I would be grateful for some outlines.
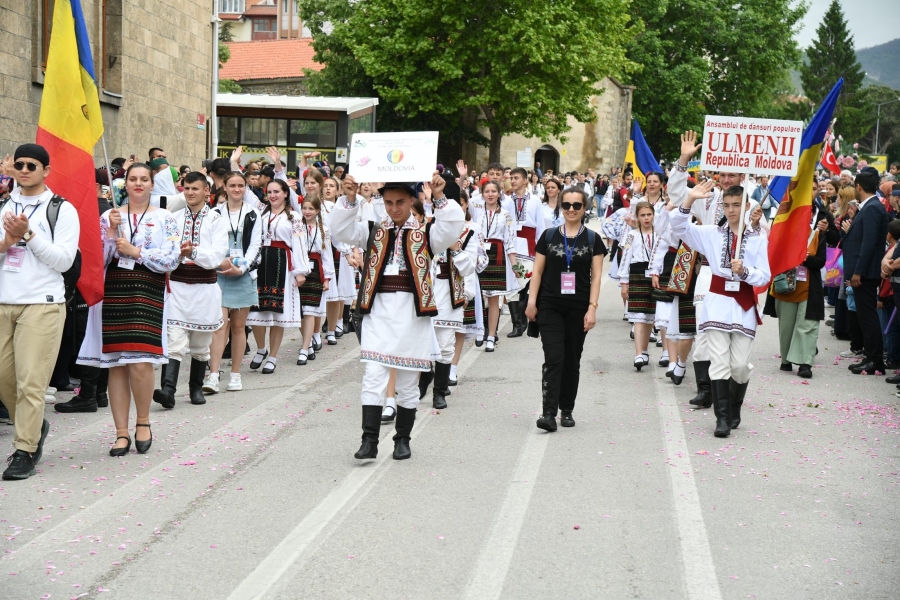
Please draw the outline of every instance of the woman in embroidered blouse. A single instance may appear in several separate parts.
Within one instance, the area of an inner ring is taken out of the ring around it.
[[[128,427],[131,399],[133,395],[137,413],[134,443],[138,453],[147,453],[152,442],[149,415],[154,385],[153,364],[168,363],[164,304],[166,274],[178,267],[180,254],[180,235],[175,219],[168,211],[151,206],[150,195],[153,185],[153,175],[149,166],[138,162],[129,168],[124,179],[129,200],[127,208],[112,208],[100,217],[100,226],[106,269],[104,292],[105,301],[90,308],[87,330],[77,363],[109,369],[108,395],[117,437],[110,451],[110,456],[125,456],[132,446]]]
[[[288,208],[289,186],[284,180],[274,179],[267,186],[268,205],[261,215],[263,238],[257,282],[259,304],[251,310],[247,322],[252,327],[259,354],[263,354],[266,358],[262,374],[273,374],[285,327],[299,328],[301,324],[301,307],[298,287],[303,284],[309,271],[307,254],[301,237],[303,225],[301,216]],[[265,344],[267,328],[269,332],[269,346]]]
[[[549,178],[544,186],[544,193],[542,197],[543,202],[542,207],[542,213],[545,224],[545,229],[559,226],[564,222],[564,218],[559,208],[559,197],[562,188],[560,182],[555,178]]]
[[[326,338],[328,345],[337,345],[337,338],[344,336],[342,315],[345,305],[352,302],[356,295],[354,272],[347,261],[347,255],[351,250],[349,246],[333,240],[332,244],[334,261],[334,284],[325,292],[327,329]],[[341,184],[334,177],[328,177],[323,180],[322,189],[322,197],[323,217],[326,228],[330,228],[331,215],[334,204],[340,193]]]
[[[656,236],[653,225],[654,210],[648,201],[639,201],[634,209],[638,220],[638,228],[628,232],[625,239],[623,256],[619,268],[619,274],[622,298],[627,301],[627,318],[634,326],[634,338],[636,353],[633,365],[638,371],[649,364],[648,347],[651,329],[655,319],[655,302],[652,298],[652,284],[648,274]]]
[[[518,284],[512,267],[517,263],[515,248],[516,232],[515,223],[509,212],[500,206],[501,189],[495,182],[489,181],[482,186],[482,195],[484,199],[484,213],[478,226],[484,237],[484,246],[489,258],[488,266],[479,274],[479,280],[483,295],[488,298],[488,326],[486,330],[485,352],[493,352],[497,341],[497,330],[499,319],[501,297],[518,291]]]
[[[326,312],[324,293],[334,281],[334,263],[330,233],[324,224],[321,211],[321,202],[317,196],[309,195],[303,202],[302,208],[303,226],[303,242],[310,260],[310,272],[300,290],[301,303],[303,312],[302,321],[302,342],[297,362],[301,366],[316,358],[315,349],[311,344],[316,328],[316,323]]]

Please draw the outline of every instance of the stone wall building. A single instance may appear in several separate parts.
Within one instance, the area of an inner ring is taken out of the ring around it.
[[[188,164],[197,168],[208,153],[206,119],[211,110],[213,53],[211,16],[215,7],[214,0],[81,0],[100,89],[101,108],[109,157],[134,155],[145,161],[149,147],[164,147],[172,164]],[[52,21],[53,0],[0,0],[0,155],[11,153],[18,144],[35,141],[43,86],[43,74]],[[94,149],[96,165],[102,164],[102,147],[99,142]]]
[[[528,150],[530,157],[529,169],[533,167],[535,162],[540,162],[543,170],[551,169],[556,173],[575,171],[583,172],[590,167],[599,173],[608,173],[614,167],[622,167],[630,136],[633,87],[624,85],[611,78],[605,78],[596,85],[599,93],[590,99],[598,119],[592,123],[580,123],[570,116],[568,122],[571,128],[566,134],[567,142],[563,143],[556,138],[545,140],[514,134],[503,137],[501,148],[501,163],[505,166],[517,167],[517,153]],[[482,170],[488,165],[489,148],[467,142],[464,153],[468,166]],[[489,132],[484,129],[483,134],[487,136]]]

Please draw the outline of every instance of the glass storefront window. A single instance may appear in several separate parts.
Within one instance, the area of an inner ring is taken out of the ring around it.
[[[282,119],[241,118],[241,143],[246,145],[255,146],[283,146],[287,145],[287,121]]]
[[[350,119],[349,124],[349,137],[352,138],[353,133],[373,132],[372,121],[373,114],[371,112],[370,114],[364,115]]]
[[[336,147],[337,121],[290,120],[290,146],[316,147]]]
[[[218,117],[219,131],[219,141],[221,144],[236,145],[238,142],[238,117]]]

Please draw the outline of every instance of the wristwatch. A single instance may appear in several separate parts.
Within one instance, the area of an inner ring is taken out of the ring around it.
[[[29,229],[22,237],[22,238],[26,243],[30,241],[35,235],[33,231],[34,230]]]
[[[599,308],[599,306],[598,302],[590,301],[589,304],[590,305],[594,307],[595,309]]]

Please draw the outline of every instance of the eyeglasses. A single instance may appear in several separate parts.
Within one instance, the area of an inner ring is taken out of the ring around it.
[[[568,202],[561,202],[561,206],[563,210],[568,211],[572,210],[579,211],[585,206],[582,202],[576,202],[572,203]]]
[[[26,162],[22,161],[18,161],[13,164],[15,170],[22,171],[26,169],[30,172],[35,172],[40,165],[36,163]]]

